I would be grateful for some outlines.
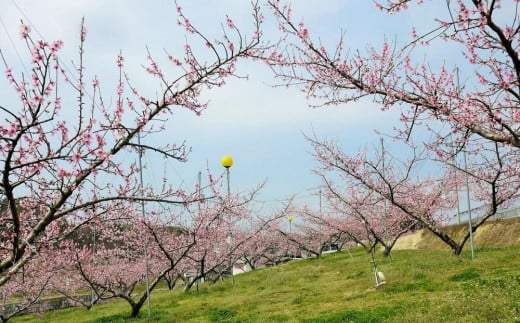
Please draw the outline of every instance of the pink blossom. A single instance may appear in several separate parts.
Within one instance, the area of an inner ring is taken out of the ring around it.
[[[323,55],[327,55],[327,50],[324,46],[320,46],[320,51]]]
[[[13,78],[12,70],[11,68],[7,68],[5,72],[6,76],[6,77],[8,80],[10,84],[16,83],[15,82],[14,77]]]
[[[36,95],[32,98],[33,106],[37,106],[41,104],[44,100],[44,98],[40,95]]]
[[[59,168],[57,171],[57,177],[61,179],[67,176],[68,176],[68,172],[64,169],[63,168]]]
[[[178,66],[181,65],[180,61],[176,58],[170,55],[168,58],[169,58],[169,59],[173,64]]]
[[[116,60],[118,68],[119,67],[123,67],[124,57],[120,54],[118,55],[117,56],[117,60]]]
[[[35,87],[39,87],[40,83],[39,77],[35,74],[32,75],[33,86]]]
[[[54,104],[56,108],[56,109],[60,109],[61,107],[61,98],[57,98],[54,100]]]
[[[38,63],[42,61],[43,61],[43,56],[37,48],[34,48],[32,52],[32,63]]]
[[[83,144],[87,145],[88,147],[91,143],[91,134],[89,132],[85,132],[84,134],[83,132],[82,138]]]
[[[417,32],[415,27],[413,27],[412,30],[412,36],[413,38],[417,38]]]
[[[50,45],[50,49],[53,54],[53,57],[56,57],[56,53],[63,47],[63,41],[59,40],[54,42]]]
[[[232,20],[229,16],[226,16],[226,23],[229,28],[234,29],[235,27],[235,26]]]
[[[81,157],[81,154],[79,152],[75,152],[71,157],[71,160],[76,163],[80,161]]]
[[[10,126],[7,131],[8,136],[12,136],[11,137],[15,135],[19,128],[18,124],[14,122],[10,124]]]
[[[23,24],[22,24],[20,28],[20,37],[23,39],[27,39],[31,30],[30,26]]]
[[[39,49],[43,49],[47,47],[49,47],[49,45],[46,41],[40,40],[37,43],[37,44],[39,48]]]
[[[83,22],[80,26],[80,37],[81,41],[85,41],[87,33],[87,31]]]

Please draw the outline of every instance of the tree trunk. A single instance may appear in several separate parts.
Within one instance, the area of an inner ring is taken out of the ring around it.
[[[132,309],[131,313],[131,317],[134,318],[138,315],[143,304],[140,302],[136,303],[130,304]]]

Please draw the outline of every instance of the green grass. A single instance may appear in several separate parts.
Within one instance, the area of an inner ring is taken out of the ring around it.
[[[320,259],[300,260],[276,267],[260,269],[253,272],[236,276],[234,288],[230,279],[211,285],[201,284],[199,291],[157,291],[152,294],[152,315],[148,318],[146,306],[141,310],[140,318],[128,320],[129,306],[121,301],[96,306],[90,311],[79,308],[49,312],[41,316],[24,316],[13,318],[12,322],[439,322],[520,322],[520,247],[511,247],[477,249],[474,261],[467,252],[457,258],[447,251],[417,250],[394,251],[391,258],[378,257],[379,268],[387,277],[387,284],[376,289],[369,255],[360,249],[340,253],[328,255]]]

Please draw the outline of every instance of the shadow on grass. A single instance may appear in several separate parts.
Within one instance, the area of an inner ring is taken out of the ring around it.
[[[417,282],[405,283],[393,283],[395,284],[385,286],[384,292],[388,294],[394,294],[403,293],[403,294],[420,291],[432,292],[442,290],[444,285],[425,279]]]
[[[161,321],[161,318],[168,317],[168,313],[165,313],[161,311],[154,311],[149,317],[145,310],[141,310],[141,311],[137,317],[131,317],[125,313],[107,316],[88,321],[90,323],[120,323],[143,322],[144,319],[147,322],[157,322]],[[78,322],[81,321],[78,317]]]
[[[475,268],[469,268],[457,274],[453,275],[448,278],[451,281],[455,282],[466,281],[476,279],[480,277],[480,275],[479,271]]]
[[[210,322],[222,322],[229,323],[242,322],[236,318],[237,314],[238,314],[237,310],[228,308],[209,308],[207,311],[207,318],[208,318]]]
[[[364,309],[363,311],[355,310],[348,310],[340,312],[305,320],[302,322],[311,323],[316,323],[335,322],[374,323],[383,322],[388,319],[397,316],[401,316],[405,309],[399,305],[394,307],[381,307],[369,309]]]
[[[139,318],[135,318],[133,319],[128,317],[128,315],[120,314],[115,314],[117,315],[113,315],[95,319],[89,322],[94,323],[117,323],[122,322],[120,323],[127,322],[131,322],[132,320],[136,321],[140,319]]]

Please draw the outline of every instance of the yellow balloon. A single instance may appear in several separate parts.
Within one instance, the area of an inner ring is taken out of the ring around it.
[[[289,222],[292,222],[293,221],[293,217],[291,216],[289,216],[288,219]]]
[[[233,164],[233,160],[231,156],[227,155],[221,159],[221,163],[223,167],[228,168],[232,166]]]

